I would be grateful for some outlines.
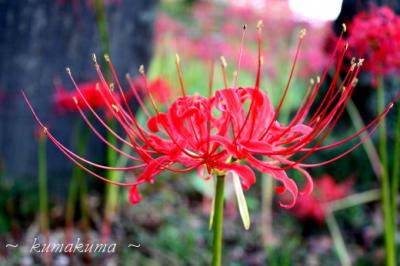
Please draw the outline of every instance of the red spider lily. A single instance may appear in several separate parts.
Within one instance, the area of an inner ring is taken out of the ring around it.
[[[106,57],[122,100],[117,100],[114,90],[98,89],[109,110],[125,132],[126,139],[110,128],[90,105],[69,71],[70,77],[82,99],[74,98],[75,105],[88,125],[99,138],[122,156],[126,156],[132,161],[132,165],[124,167],[112,167],[97,164],[79,156],[61,144],[38,118],[24,93],[24,96],[35,118],[51,140],[66,156],[86,171],[104,181],[117,185],[131,187],[129,199],[133,203],[137,203],[141,200],[137,186],[144,182],[153,183],[155,176],[165,170],[182,173],[196,169],[207,170],[208,174],[221,175],[232,172],[240,177],[243,189],[248,189],[255,183],[256,179],[253,168],[270,175],[282,184],[277,191],[291,195],[291,200],[280,205],[288,208],[294,206],[298,195],[309,195],[314,185],[306,169],[320,166],[338,160],[360,146],[365,138],[374,132],[400,95],[376,118],[363,129],[351,136],[335,143],[322,146],[324,141],[333,129],[341,116],[353,92],[363,59],[353,62],[342,82],[338,81],[339,72],[347,50],[337,46],[330,59],[330,63],[317,82],[311,82],[304,94],[304,99],[295,115],[287,125],[283,125],[277,120],[289,89],[305,33],[302,30],[288,81],[278,106],[274,108],[270,101],[267,93],[260,88],[262,59],[261,52],[261,22],[258,26],[258,67],[254,86],[245,88],[236,86],[240,68],[240,54],[233,87],[229,88],[226,81],[225,60],[222,60],[222,65],[225,88],[217,91],[211,97],[212,73],[210,79],[209,97],[186,95],[178,55],[176,63],[182,96],[175,100],[168,108],[166,112],[160,112],[149,90],[147,92],[152,104],[153,114],[144,105],[135,87],[130,87],[148,118],[147,126],[140,125],[129,106],[110,60]],[[355,139],[366,131],[366,137],[344,152],[324,162],[308,163],[303,162],[312,154],[330,149]],[[92,125],[82,110],[81,105],[86,105],[96,119],[122,143],[130,147],[132,152],[128,153],[108,142]],[[128,171],[141,169],[137,179],[131,182],[112,182],[87,168],[87,165],[110,171]],[[337,60],[336,72],[320,102],[316,102],[317,95],[322,93],[321,87],[330,67]],[[291,169],[304,174],[306,184],[300,193],[296,183],[286,173]],[[100,80],[100,84],[107,89],[108,85],[95,59],[95,64]],[[142,79],[148,84],[143,68],[141,68]]]
[[[173,90],[167,81],[161,78],[157,78],[153,80],[152,80],[146,84],[146,79],[142,78],[144,77],[140,77],[130,83],[132,86],[136,86],[136,90],[141,92],[142,94],[147,95],[147,93],[150,93],[158,103],[165,104],[167,104],[169,100],[170,101],[173,94]]]
[[[83,111],[89,107],[84,103],[83,98],[85,98],[89,106],[95,109],[97,108],[106,107],[106,103],[101,94],[99,90],[107,91],[109,86],[105,87],[96,81],[92,81],[78,84],[80,90],[80,94],[76,91],[67,91],[64,87],[60,85],[56,85],[56,91],[53,96],[53,100],[55,105],[58,110],[65,111],[78,111],[74,99],[76,98],[78,101],[78,105]],[[118,101],[120,100],[120,96],[118,94],[114,94],[114,98],[108,97],[108,101],[112,102],[114,99]]]
[[[312,194],[304,197],[300,197],[297,202],[295,207],[293,209],[295,215],[301,219],[313,219],[320,223],[324,222],[326,215],[327,207],[326,205],[333,201],[340,199],[344,197],[348,194],[350,190],[352,185],[352,181],[347,181],[338,185],[330,175],[324,175],[315,182],[314,190]]]
[[[399,71],[400,67],[400,17],[395,14],[389,7],[383,7],[379,8],[376,8],[368,12],[359,13],[353,20],[349,27],[348,44],[354,48],[355,55],[364,57],[367,59],[366,68],[373,73],[375,77],[391,71]]]

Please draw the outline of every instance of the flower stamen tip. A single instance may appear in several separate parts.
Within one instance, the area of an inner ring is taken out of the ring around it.
[[[342,31],[345,32],[347,31],[347,27],[345,23],[342,23]]]
[[[179,54],[176,53],[175,55],[176,59],[176,63],[179,64],[180,64],[180,58]]]
[[[114,83],[110,83],[109,85],[109,89],[112,93],[113,92],[115,87]]]
[[[354,87],[357,85],[358,81],[358,79],[356,78],[354,78],[351,85]]]
[[[261,30],[263,26],[263,21],[261,20],[260,19],[257,23],[257,27],[256,25],[257,30]]]
[[[70,76],[71,74],[71,70],[68,66],[66,69],[66,71]]]
[[[95,61],[93,62],[97,64],[97,58],[95,53],[92,54],[92,60]]]
[[[78,104],[78,100],[74,95],[73,100],[75,104]]]
[[[144,65],[142,65],[144,64],[140,65],[139,69],[139,73],[143,75],[145,71],[144,70]]]
[[[305,30],[304,28],[300,30],[299,38],[301,39],[304,38],[305,34],[306,36],[306,28]]]
[[[233,78],[235,79],[238,75],[238,71],[234,70],[236,71],[233,71]]]
[[[221,56],[220,58],[222,66],[225,68],[227,67],[227,62],[224,56]]]
[[[106,62],[110,62],[110,56],[108,54],[104,54],[104,58]]]
[[[111,105],[114,110],[114,111],[118,113],[119,112],[119,108],[114,104]]]

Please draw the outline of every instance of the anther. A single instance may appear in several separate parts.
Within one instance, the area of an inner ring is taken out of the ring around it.
[[[299,38],[301,39],[304,38],[305,34],[306,36],[306,29],[301,29],[303,30],[300,30]]]
[[[320,84],[321,80],[320,75],[319,77],[318,75],[316,79],[318,84],[319,82]]]
[[[263,26],[263,21],[261,20],[260,19],[257,23],[257,27],[256,25],[257,30],[261,30]]]
[[[140,65],[139,69],[139,73],[142,74],[146,73],[144,71],[144,65]]]
[[[233,71],[233,77],[235,80],[238,75],[238,73],[235,69],[235,71]]]
[[[119,108],[114,104],[111,105],[115,112],[119,112]]]
[[[313,85],[315,84],[315,82],[313,78],[310,79],[310,84]]]
[[[180,58],[178,54],[175,55],[176,59],[176,63],[179,64],[180,62]]]
[[[221,55],[220,59],[223,66],[225,69],[227,67],[227,63],[225,58],[222,56]]]
[[[110,56],[108,54],[104,54],[104,58],[106,62],[110,62]]]
[[[346,51],[348,48],[349,44],[347,43],[345,43],[344,48]]]
[[[97,63],[97,59],[95,53],[92,54],[92,60],[95,62],[93,63]]]
[[[43,133],[47,135],[48,133],[48,128],[47,127],[43,127]]]
[[[264,63],[264,57],[262,56],[260,56],[260,62],[262,66]]]
[[[73,100],[75,104],[78,104],[78,99],[74,96],[73,95]]]
[[[347,31],[347,27],[345,23],[342,23],[342,31],[345,32]]]
[[[66,69],[66,70],[69,75],[71,75],[71,70],[68,66]]]
[[[109,85],[109,89],[112,93],[113,92],[115,87],[114,84],[115,83],[110,83]]]

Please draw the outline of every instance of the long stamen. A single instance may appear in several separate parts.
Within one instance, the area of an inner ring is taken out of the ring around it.
[[[105,54],[104,57],[105,61],[107,62],[112,74],[113,78],[117,84],[117,86],[119,90],[120,95],[122,98],[124,102],[125,106],[128,111],[128,112],[131,117],[135,117],[134,116],[129,104],[128,103],[124,93],[121,86],[120,82],[118,78],[114,67],[108,54]]]
[[[135,160],[142,161],[142,159],[137,157],[135,157],[130,154],[129,154],[118,148],[105,139],[97,130],[89,120],[86,116],[83,111],[79,105],[78,100],[75,98],[74,97],[75,104],[80,114],[81,115],[85,122],[98,138],[103,141],[106,145],[110,147],[115,151],[124,156],[130,159]]]
[[[72,161],[81,168],[90,174],[105,182],[115,185],[122,186],[131,186],[140,184],[144,182],[145,181],[139,181],[130,183],[126,183],[118,182],[111,181],[104,177],[99,175],[88,169],[81,164],[72,157],[67,153],[66,153],[62,150],[63,153]],[[41,121],[34,110],[32,106],[25,93],[22,90],[22,94],[32,114],[37,122],[43,130],[46,135],[48,135],[48,130]]]
[[[109,97],[105,96],[103,90],[99,87],[97,88],[103,99],[103,100],[107,105],[109,109],[113,114],[113,115],[119,122],[123,127],[126,132],[128,137],[129,137],[130,141],[136,143],[136,141],[132,138],[131,134],[137,137],[143,141],[148,145],[154,149],[147,139],[143,131],[143,130],[137,122],[135,116],[130,117],[123,112],[118,112],[119,110],[123,110],[123,108],[110,90],[105,90]],[[93,54],[93,60],[95,64],[95,67],[101,82],[104,88],[108,88],[108,85],[103,75],[97,62],[95,54]],[[134,122],[133,123],[139,132],[136,132],[133,127],[130,126],[130,122]],[[110,96],[112,102],[108,101]],[[113,107],[116,106],[117,108]]]
[[[141,108],[145,114],[148,118],[151,118],[151,116],[141,97],[140,97],[133,80],[128,73],[127,75],[126,73],[126,78],[129,84],[130,88],[133,93],[135,98],[139,104]]]
[[[178,54],[175,55],[176,59],[175,61],[178,74],[179,83],[180,85],[181,93],[183,97],[186,97],[186,93],[183,81],[181,68],[180,63],[180,58]]]
[[[133,144],[128,142],[123,138],[120,136],[112,129],[108,126],[92,107],[87,100],[85,96],[80,89],[72,75],[71,71],[68,67],[66,70],[75,88],[78,92],[83,101],[87,107],[99,122],[110,132],[111,132],[112,135],[125,144],[131,146],[129,147],[133,148]]]
[[[208,88],[208,92],[207,94],[208,98],[211,98],[213,90],[214,78],[214,60],[211,60],[210,63],[210,68],[209,79]]]
[[[294,72],[298,58],[304,38],[307,30],[304,29],[300,31],[300,34],[298,43],[293,63],[290,72],[289,78],[287,82],[286,86],[280,101],[273,118],[264,132],[259,139],[263,139],[265,136],[269,131],[276,119],[277,119],[286,96],[289,89],[290,85]]]
[[[256,80],[255,84],[255,88],[257,89],[260,87],[261,73],[261,67],[263,62],[263,58],[261,54],[262,38],[262,34],[261,36],[263,26],[263,22],[261,19],[257,24],[257,35],[258,53],[258,64]]]
[[[145,88],[149,98],[152,106],[156,114],[159,114],[159,111],[156,104],[154,99],[148,87],[148,83],[147,78],[145,74],[144,67],[142,64],[139,68],[139,72],[143,79],[145,84]]]
[[[237,65],[234,77],[233,88],[236,88],[239,74],[240,73],[241,63],[243,53],[243,49],[245,36],[246,28],[247,28],[246,25],[243,25],[243,31],[241,40],[240,45],[239,55],[238,58]]]
[[[228,87],[226,71],[227,65],[226,59],[222,56],[220,57],[221,65],[221,69],[223,78],[224,88],[225,89],[229,88]]]

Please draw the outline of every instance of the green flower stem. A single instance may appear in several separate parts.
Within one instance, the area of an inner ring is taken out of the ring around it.
[[[39,212],[40,230],[44,237],[46,243],[49,243],[49,230],[48,207],[48,199],[47,176],[47,163],[46,146],[47,138],[44,136],[39,136],[38,143],[38,167],[39,189]],[[44,258],[45,265],[51,265],[51,253],[45,251]]]
[[[213,253],[212,264],[214,266],[220,266],[222,259],[222,244],[223,224],[223,220],[224,198],[224,187],[225,175],[217,175],[216,190],[215,189],[214,202],[215,202],[214,209],[213,233],[213,244],[212,249]]]
[[[106,184],[105,208],[105,222],[110,223],[113,217],[117,210],[118,203],[119,187],[111,184]],[[117,161],[117,153],[113,149],[109,148],[107,150],[107,161],[109,165],[114,165]],[[118,171],[108,171],[107,174],[109,180],[114,181],[118,181],[122,178]],[[112,145],[116,145],[116,140],[109,131],[106,136],[108,140]],[[114,120],[109,122],[110,128],[116,128],[116,121]]]
[[[104,53],[108,54],[110,50],[110,41],[108,31],[108,25],[107,20],[106,11],[104,3],[104,0],[95,0],[95,9],[96,21],[100,37],[101,44],[103,52]]]
[[[379,180],[381,177],[381,165],[379,156],[377,151],[371,139],[370,138],[366,138],[364,137],[368,134],[365,132],[358,137],[361,139],[365,139],[364,143],[363,141],[363,146],[366,152],[372,167],[372,169]],[[352,99],[350,99],[346,107],[347,110],[354,127],[357,131],[361,131],[365,126],[362,119],[360,114]]]
[[[384,218],[384,235],[385,239],[386,261],[387,266],[396,266],[395,241],[395,235],[391,209],[390,183],[389,178],[388,168],[387,147],[387,143],[386,124],[384,120],[379,128],[379,150],[381,159],[382,167],[382,180],[381,184],[382,194],[383,214]],[[381,113],[385,107],[385,100],[384,93],[383,80],[381,77],[379,80],[379,84],[377,88],[377,114]]]
[[[261,214],[263,233],[263,239],[264,247],[270,247],[276,245],[276,239],[273,232],[272,223],[273,216],[272,215],[272,204],[274,188],[274,180],[270,175],[264,174],[261,180],[262,192],[262,214]]]
[[[89,237],[89,225],[90,227],[89,216],[88,198],[87,195],[88,195],[87,190],[87,185],[86,180],[84,175],[82,174],[79,179],[80,183],[79,185],[80,189],[80,195],[81,209],[82,229],[84,233],[85,244],[86,243],[90,240]]]
[[[328,210],[326,216],[326,223],[330,232],[336,251],[342,266],[350,266],[351,262],[350,257],[345,245],[343,238],[336,220],[331,210]]]
[[[400,123],[400,107],[398,107],[398,111],[396,125],[395,142],[394,151],[393,170],[392,174],[393,174],[392,182],[393,182],[391,187],[392,189],[392,206],[393,228],[396,229],[397,221],[398,221],[397,214],[398,214],[397,207],[397,198],[399,189],[400,177]]]
[[[67,239],[69,242],[71,239],[72,229],[74,224],[74,220],[76,203],[78,199],[78,195],[80,196],[81,210],[81,215],[83,227],[83,231],[88,231],[88,227],[84,226],[89,224],[89,219],[87,201],[87,192],[85,178],[84,174],[84,170],[77,166],[73,168],[72,178],[68,194],[67,203],[66,215]],[[76,125],[75,136],[78,141],[77,146],[77,153],[82,155],[86,152],[86,148],[89,138],[89,129],[85,127],[82,133],[81,130],[82,125],[79,119]]]
[[[48,215],[48,201],[47,178],[47,167],[46,144],[46,138],[40,136],[38,142],[38,166],[39,188],[39,197],[40,219],[40,227],[42,232],[47,239],[48,237],[49,224]]]
[[[97,25],[100,37],[103,54],[110,54],[110,40],[109,36],[107,18],[105,5],[103,0],[95,0],[95,9]],[[117,210],[118,204],[119,187],[114,185],[106,184],[106,190],[104,216],[104,225],[103,237],[108,238],[106,231],[107,231],[113,217]],[[109,147],[107,149],[107,161],[108,165],[114,165],[117,160],[117,153]],[[116,171],[108,171],[107,174],[108,179],[112,181],[119,181],[121,175]],[[106,138],[109,143],[115,146],[116,144],[116,140],[110,131],[108,132]],[[106,80],[111,78],[111,74],[110,70],[106,67],[104,74]],[[116,129],[116,121],[114,120],[108,123],[111,129]]]
[[[77,171],[75,166],[73,170],[72,179],[69,188],[67,201],[66,212],[66,226],[67,234],[66,238],[68,238],[67,242],[68,241],[70,241],[73,226],[73,222],[75,211],[75,207],[79,188],[78,184]]]

